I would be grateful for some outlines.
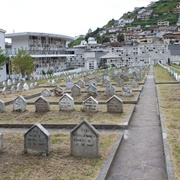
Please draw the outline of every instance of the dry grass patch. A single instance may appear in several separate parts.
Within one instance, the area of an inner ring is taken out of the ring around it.
[[[124,112],[122,113],[111,113],[107,112],[107,108],[106,105],[99,105],[99,111],[94,113],[87,112],[83,112],[82,109],[82,105],[75,105],[75,110],[71,111],[59,111],[59,106],[57,105],[51,105],[50,108],[51,110],[48,112],[35,112],[35,106],[33,105],[28,105],[27,107],[27,111],[23,112],[16,112],[12,111],[12,105],[10,105],[6,107],[6,111],[2,113],[0,113],[0,123],[38,123],[36,122],[45,123],[69,123],[67,124],[73,123],[77,124],[78,123],[85,119],[92,123],[122,123],[126,119],[130,112],[132,106],[127,104],[123,105]]]
[[[156,80],[156,82],[170,82],[175,81],[173,77],[168,74],[170,73],[166,72],[168,71],[164,69],[158,65],[155,65],[154,68]]]
[[[4,152],[0,154],[1,163],[0,164],[0,180],[25,180],[45,180],[70,180],[74,179],[83,180],[93,180],[97,177],[99,172],[106,160],[111,150],[113,144],[117,138],[117,134],[100,134],[100,147],[99,151],[100,157],[95,159],[85,158],[77,158],[70,156],[70,141],[69,134],[51,133],[51,151],[50,155],[45,157],[41,156],[35,156],[23,153],[23,133],[7,133],[3,133],[4,137]]]
[[[176,179],[178,180],[180,176],[180,85],[178,84],[176,85],[158,85],[158,91],[160,95],[160,104],[162,111],[168,136],[168,142],[170,146],[171,157],[173,164],[174,168],[174,172],[175,178]]]

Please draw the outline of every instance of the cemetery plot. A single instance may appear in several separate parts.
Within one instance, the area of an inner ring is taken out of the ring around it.
[[[37,180],[52,179],[68,179],[86,179],[96,179],[99,173],[100,169],[101,169],[110,153],[112,146],[117,138],[117,134],[101,134],[99,137],[100,144],[99,149],[99,153],[100,157],[96,158],[78,158],[70,156],[70,139],[68,134],[51,133],[51,153],[47,157],[40,156],[36,156],[28,154],[23,154],[24,148],[23,137],[24,133],[18,133],[12,132],[14,133],[3,132],[4,142],[4,147],[7,151],[1,155],[1,161],[6,163],[0,163],[0,169],[1,179],[16,179],[18,176],[18,179],[34,179],[35,176]],[[10,172],[12,173],[5,173]]]
[[[86,119],[91,123],[98,123],[96,124],[103,123],[107,123],[116,124],[123,123],[128,116],[130,112],[133,105],[124,104],[123,107],[123,113],[113,113],[107,112],[107,105],[99,105],[98,110],[98,112],[83,112],[82,110],[83,106],[81,105],[75,105],[75,110],[71,111],[63,111],[59,111],[59,106],[57,105],[50,105],[51,109],[50,111],[46,112],[35,112],[35,106],[33,105],[27,105],[26,109],[28,110],[24,112],[16,112],[12,111],[12,105],[6,106],[6,111],[2,113],[0,113],[0,123],[33,123],[33,124],[38,122],[41,123],[58,123],[73,124],[77,124],[81,122],[82,120]]]

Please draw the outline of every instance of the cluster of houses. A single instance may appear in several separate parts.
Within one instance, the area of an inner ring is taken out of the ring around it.
[[[121,32],[124,37],[124,44],[114,46],[111,44],[98,44],[95,38],[91,37],[86,41],[82,41],[81,44],[72,48],[67,48],[67,44],[75,38],[63,35],[35,32],[12,33],[6,34],[6,30],[0,29],[0,48],[9,56],[10,62],[13,55],[14,57],[17,51],[22,48],[26,50],[29,55],[33,57],[36,68],[35,74],[41,74],[51,69],[54,73],[70,69],[83,69],[81,71],[93,69],[110,67],[131,66],[135,66],[151,64],[155,64],[160,61],[166,63],[169,57],[170,61],[180,62],[179,58],[180,42],[180,16],[176,26],[169,26],[169,22],[162,21],[158,21],[158,25],[154,27],[148,26],[149,30],[143,30],[140,25],[134,27],[130,26],[125,30],[123,30],[124,26],[133,22],[133,19],[119,19],[117,26],[106,28],[99,31],[99,35],[101,36],[108,32],[111,43],[117,42],[117,35]],[[12,76],[9,70],[8,65],[4,65],[0,70],[0,82]],[[138,19],[147,19],[152,12],[145,8],[141,8],[138,13]],[[180,4],[173,10],[178,14],[180,11]],[[10,39],[9,43],[5,42],[7,38]]]

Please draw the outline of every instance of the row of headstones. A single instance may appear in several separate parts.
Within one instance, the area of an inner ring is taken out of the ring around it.
[[[8,90],[7,86],[4,86],[2,90],[2,94],[6,94],[7,90],[8,91],[12,94],[17,93],[15,92],[20,92],[24,90],[26,91],[30,89],[34,89],[34,88],[38,87],[38,83],[37,82],[33,82],[35,83],[31,83],[29,86],[27,83],[24,83],[23,85],[20,83],[19,82],[15,88],[15,86],[11,86],[10,90],[9,88]]]
[[[98,95],[98,91],[96,86],[92,84],[85,90],[87,91],[87,95],[90,96],[96,96]],[[129,85],[123,85],[122,90],[122,95],[125,96],[132,96],[133,94],[132,87]],[[112,85],[108,85],[105,90],[104,95],[110,97],[108,96],[112,96],[116,94],[116,88]],[[81,88],[78,84],[74,84],[72,88],[71,89],[71,94],[73,97],[76,96],[80,96],[81,94]],[[58,96],[62,96],[64,93],[64,89],[61,87],[59,86],[55,86],[57,87],[53,90],[54,94],[54,95]],[[48,89],[44,89],[41,93],[41,95],[46,97],[51,96],[52,93]]]
[[[85,120],[82,122],[73,129],[70,133],[70,153],[72,156],[85,157],[94,157],[94,158],[99,156],[99,135],[98,131],[87,121]],[[51,142],[50,138],[50,134],[41,124],[37,123],[29,129],[24,135],[24,152],[33,154],[46,155],[44,156],[49,155],[51,147],[50,146]],[[3,136],[0,132],[0,152],[4,151],[3,150]]]
[[[113,95],[107,102],[107,110],[108,112],[117,113],[123,113],[123,103],[121,99],[115,95]],[[60,98],[58,103],[59,105],[59,110],[62,111],[71,111],[75,109],[73,97],[66,93]],[[35,101],[35,111],[38,112],[45,112],[50,111],[50,104],[48,100],[45,97],[41,96]],[[83,105],[83,109],[82,110],[86,112],[98,112],[98,101],[91,96],[85,100],[82,104]],[[13,102],[13,111],[16,111],[23,112],[26,110],[27,102],[24,98],[23,96],[18,96]],[[1,99],[0,101],[0,112],[6,111],[5,110],[5,104]]]
[[[179,73],[177,73],[170,68],[158,62],[159,65],[163,68],[168,71],[168,72],[176,81],[180,82],[180,75],[177,74]]]

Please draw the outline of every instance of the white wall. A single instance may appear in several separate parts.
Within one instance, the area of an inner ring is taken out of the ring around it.
[[[13,37],[12,40],[12,51],[13,55],[15,52],[15,48],[17,52],[19,48],[20,50],[21,48],[29,50],[27,49],[29,49],[28,44],[28,38],[30,37],[26,36],[20,36],[16,37]]]
[[[0,29],[0,46],[2,50],[5,50],[5,31]],[[2,66],[0,66],[0,82],[4,81],[5,79],[6,81],[6,65]]]

